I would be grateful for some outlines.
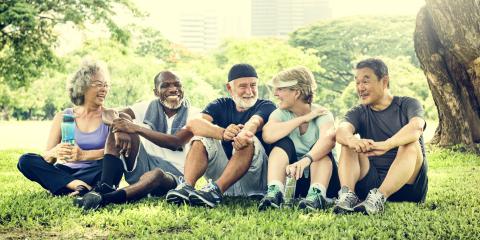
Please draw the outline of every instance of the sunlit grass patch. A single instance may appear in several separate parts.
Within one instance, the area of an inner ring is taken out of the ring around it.
[[[109,205],[95,212],[86,213],[72,205],[72,199],[68,197],[53,197],[35,183],[30,182],[20,174],[16,168],[16,162],[23,150],[8,150],[0,152],[0,238],[169,238],[260,239],[271,238],[315,238],[343,239],[376,238],[438,239],[453,238],[478,239],[480,232],[478,221],[480,217],[480,170],[480,156],[448,150],[431,149],[428,155],[429,169],[429,190],[426,202],[422,204],[406,203],[388,203],[385,214],[371,217],[356,214],[344,216],[337,216],[328,211],[308,213],[292,210],[257,212],[257,200],[237,198],[226,198],[224,203],[215,209],[208,209],[185,206],[168,205],[162,198],[151,197],[134,203],[118,205]]]

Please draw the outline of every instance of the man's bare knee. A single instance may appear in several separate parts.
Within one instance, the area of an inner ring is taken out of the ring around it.
[[[191,144],[191,146],[186,158],[189,159],[193,158],[194,159],[198,159],[202,158],[201,156],[203,156],[203,158],[206,158],[208,157],[206,148],[204,144],[201,140],[193,140]]]
[[[191,144],[191,146],[190,151],[195,150],[193,151],[198,151],[200,150],[206,152],[206,148],[201,140],[193,140]]]
[[[154,169],[145,173],[140,177],[140,181],[152,181],[150,182],[156,181],[160,181],[167,177],[165,173],[161,169],[157,168]]]
[[[254,149],[254,144],[250,144],[243,149],[237,150],[233,153],[233,156],[236,156],[236,158],[247,159],[251,160],[253,158],[255,147]]]

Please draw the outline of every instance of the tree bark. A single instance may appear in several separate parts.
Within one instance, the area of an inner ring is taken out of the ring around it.
[[[417,16],[416,28],[414,35],[415,50],[421,66],[425,74],[438,110],[439,124],[432,142],[441,146],[447,146],[459,144],[467,145],[471,149],[479,152],[477,145],[480,141],[480,4],[480,0],[426,0],[426,6],[422,8]]]

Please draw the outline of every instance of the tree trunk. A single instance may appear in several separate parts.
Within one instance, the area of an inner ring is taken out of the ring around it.
[[[476,144],[480,142],[480,0],[426,0],[426,6],[421,9],[417,17],[416,27],[414,36],[415,50],[421,66],[425,74],[438,110],[439,124],[432,142],[444,146],[463,144],[478,152]]]

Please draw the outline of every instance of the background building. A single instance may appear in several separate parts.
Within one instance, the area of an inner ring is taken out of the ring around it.
[[[251,30],[252,36],[286,36],[291,32],[299,28],[310,24],[322,19],[330,18],[332,14],[331,8],[328,0],[252,0],[251,7]]]

